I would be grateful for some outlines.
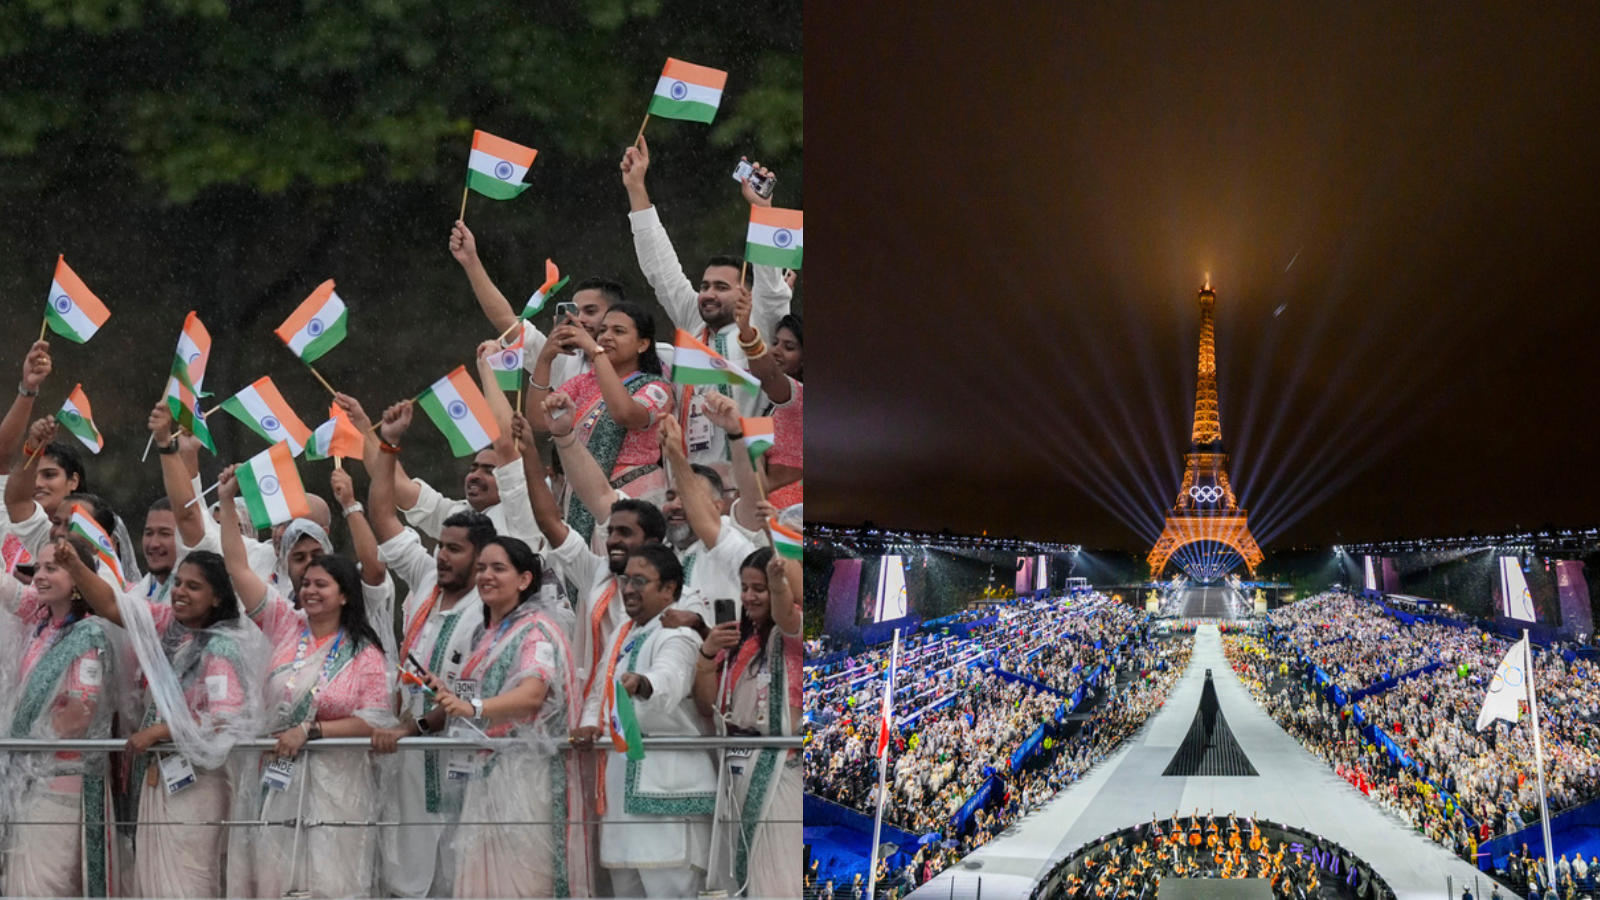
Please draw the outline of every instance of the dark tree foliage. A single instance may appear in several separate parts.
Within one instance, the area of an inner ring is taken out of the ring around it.
[[[516,305],[541,283],[546,256],[575,278],[612,274],[647,304],[654,300],[635,263],[617,162],[636,132],[667,56],[730,71],[727,91],[714,126],[652,119],[646,134],[652,153],[650,188],[692,278],[696,261],[716,252],[741,252],[746,207],[729,175],[742,154],[779,172],[778,205],[802,209],[801,4],[663,3],[652,0],[457,0],[29,0],[0,4],[0,191],[8,223],[0,233],[0,278],[6,289],[1,365],[15,369],[36,334],[56,254],[61,252],[114,313],[105,330],[86,346],[53,340],[56,370],[36,408],[44,415],[82,381],[108,443],[95,476],[131,518],[160,491],[155,462],[138,463],[145,415],[160,395],[184,314],[197,310],[217,341],[205,386],[219,400],[268,373],[311,428],[325,419],[329,395],[270,333],[307,293],[330,276],[351,309],[350,338],[317,365],[334,386],[360,397],[373,415],[471,358],[476,342],[492,336],[446,243],[459,206],[472,130],[477,127],[540,150],[522,197],[501,203],[473,194],[465,214],[489,271]],[[422,422],[409,463],[449,486],[460,476],[441,438]],[[206,460],[207,472],[265,449],[261,441],[224,415],[215,416],[220,458]],[[306,465],[307,487],[326,492],[326,472]]]

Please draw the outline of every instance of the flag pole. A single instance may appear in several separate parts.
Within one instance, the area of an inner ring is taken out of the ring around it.
[[[43,341],[48,327],[48,317],[45,317],[41,325],[41,329],[38,341]]]
[[[343,463],[342,465],[343,456],[334,456],[335,462],[335,466],[336,470],[343,471]]]
[[[458,221],[464,221],[464,214],[469,188],[464,186],[460,210],[458,217]]]
[[[888,750],[887,743],[887,731],[892,713],[894,678],[898,655],[900,629],[896,628],[893,633],[893,641],[890,665],[886,675],[885,697],[883,707],[884,723],[880,725],[880,733],[886,742],[879,755],[878,797],[876,805],[871,857],[869,861],[869,878],[866,896],[869,900],[875,896],[877,876],[877,859],[880,845],[883,810],[886,803],[886,781]]]
[[[317,379],[328,391],[336,397],[337,392],[326,379],[322,376],[317,371],[310,363],[306,363],[308,368]]]
[[[1553,858],[1553,845],[1550,828],[1544,774],[1544,766],[1542,754],[1541,731],[1536,696],[1536,687],[1534,679],[1533,650],[1528,629],[1524,629],[1524,641],[1527,657],[1527,681],[1530,712],[1533,722],[1534,744],[1539,788],[1542,826],[1547,874],[1547,890],[1555,890],[1557,885],[1555,878],[1556,873]]]
[[[647,112],[643,120],[637,136],[636,135],[635,145],[637,146],[642,137],[651,115]]]
[[[498,341],[503,343],[513,330],[519,329],[524,321],[520,316],[499,336]]]

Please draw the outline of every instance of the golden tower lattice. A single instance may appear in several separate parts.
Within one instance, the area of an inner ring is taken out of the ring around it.
[[[1199,294],[1200,320],[1198,373],[1192,441],[1176,502],[1167,515],[1163,532],[1147,557],[1152,579],[1158,579],[1173,555],[1186,545],[1209,543],[1223,544],[1238,554],[1252,574],[1265,557],[1249,530],[1246,510],[1239,508],[1226,472],[1227,455],[1223,451],[1216,379],[1214,320],[1215,296],[1208,279]]]

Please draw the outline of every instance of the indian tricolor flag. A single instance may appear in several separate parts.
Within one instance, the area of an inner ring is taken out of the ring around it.
[[[453,372],[439,380],[416,400],[449,441],[454,455],[458,457],[470,455],[492,444],[501,434],[485,398],[464,367],[458,366]]]
[[[494,371],[497,384],[502,391],[515,391],[520,387],[524,362],[525,344],[523,328],[519,325],[516,330],[516,338],[512,343],[503,346],[491,354],[488,361],[490,368]]]
[[[211,347],[211,337],[195,312],[191,311],[186,318],[176,350],[176,358],[187,367],[190,382],[201,396],[208,396],[201,390]]]
[[[315,430],[306,446],[306,459],[311,460],[321,460],[338,457],[363,457],[364,435],[350,420],[342,407],[335,403],[330,406],[330,419]]]
[[[51,330],[74,342],[83,343],[90,339],[109,318],[110,312],[65,262],[64,257],[60,255],[47,302],[46,319]]]
[[[334,289],[334,281],[329,279],[317,287],[274,333],[307,364],[314,362],[346,337],[347,308]]]
[[[790,559],[799,560],[803,559],[803,541],[800,534],[785,526],[776,522],[769,523],[774,551],[780,556]]]
[[[668,58],[647,111],[650,115],[707,123],[712,122],[720,102],[727,78],[727,72]]]
[[[520,317],[525,320],[530,318],[540,312],[552,296],[565,286],[568,279],[560,276],[559,269],[552,260],[546,259],[546,280],[540,287],[529,299]]]
[[[752,207],[747,237],[746,258],[752,264],[800,270],[803,254],[802,211],[763,207]]]
[[[311,432],[282,397],[269,376],[264,376],[220,405],[221,409],[233,415],[270,443],[287,441],[294,455],[298,456],[310,438]]]
[[[754,465],[759,467],[762,456],[775,445],[775,427],[773,419],[769,417],[758,417],[756,418],[741,418],[741,428],[744,442]]]
[[[103,439],[92,419],[92,414],[89,402],[80,385],[76,385],[56,416],[57,421],[87,446],[93,453],[98,454],[103,447]]]
[[[88,541],[94,548],[101,566],[109,569],[115,576],[120,587],[126,588],[127,582],[110,535],[105,530],[89,513],[83,505],[74,503],[72,507],[68,527],[69,532],[79,535]]]
[[[676,332],[671,380],[676,383],[696,385],[707,384],[741,384],[752,390],[760,390],[760,382],[744,370],[732,364],[686,331],[680,329]]]
[[[475,129],[467,174],[467,186],[481,194],[497,200],[513,199],[529,187],[523,180],[538,151]]]
[[[177,425],[193,434],[208,449],[215,453],[215,448],[203,415],[200,411],[197,392],[189,376],[188,368],[181,359],[175,359],[167,388],[165,399]]]
[[[235,470],[240,492],[248,507],[253,527],[259,531],[298,518],[310,517],[310,509],[301,480],[295,467],[293,454],[287,442],[280,442],[268,450],[255,456]]]

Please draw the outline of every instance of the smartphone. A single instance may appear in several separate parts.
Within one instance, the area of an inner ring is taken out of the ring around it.
[[[732,598],[718,598],[713,601],[715,624],[719,625],[736,621],[735,602]]]
[[[555,318],[553,327],[568,323],[569,317],[572,325],[578,325],[577,318],[578,312],[576,303],[571,301],[565,301],[557,304],[555,310]],[[561,347],[567,355],[573,355],[581,352],[576,348],[569,345]]]
[[[756,173],[751,163],[745,159],[741,159],[733,173],[732,178],[741,184],[748,180],[755,193],[762,198],[771,198],[775,185],[775,177],[769,174],[765,176]]]

